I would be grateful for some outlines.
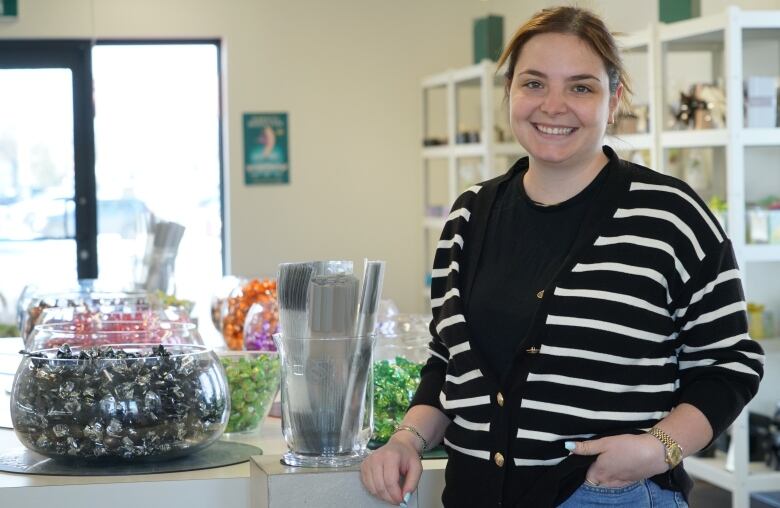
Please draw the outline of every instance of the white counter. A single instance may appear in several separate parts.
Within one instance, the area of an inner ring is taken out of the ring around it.
[[[260,447],[264,454],[238,465],[184,472],[121,476],[58,476],[8,473],[0,472],[0,508],[216,508],[297,508],[296,504],[286,503],[304,490],[298,487],[311,481],[311,470],[286,467],[279,465],[280,455],[287,451],[282,435],[280,419],[268,417],[258,433],[234,436],[227,439]],[[321,504],[321,495],[313,506],[348,506],[361,507],[359,499],[370,499],[360,484],[357,468],[348,469],[317,470],[315,483],[334,484],[341,482],[349,488],[331,499],[332,504]],[[438,507],[444,479],[443,470],[447,460],[426,460],[420,485],[419,502],[410,504],[421,508]],[[9,398],[5,392],[5,383],[11,380],[3,371],[14,371],[16,366],[9,366],[11,358],[17,362],[21,341],[17,339],[0,339],[0,408],[0,426],[8,413]],[[0,428],[0,453],[23,447],[12,430]],[[275,489],[277,502],[271,504],[268,497],[269,489]],[[250,467],[255,477],[250,483]],[[278,481],[274,485],[269,481],[269,477]]]
[[[6,473],[0,472],[0,507],[5,508],[104,508],[169,508],[176,506],[191,508],[246,508],[250,506],[250,462],[224,467],[185,472],[122,476],[56,476]],[[235,440],[260,447],[267,454],[280,454],[287,451],[281,436],[280,419],[268,418],[259,433]],[[0,434],[0,450],[7,451],[16,447],[22,447],[12,430],[1,429]]]

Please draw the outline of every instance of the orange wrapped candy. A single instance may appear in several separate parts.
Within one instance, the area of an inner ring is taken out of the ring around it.
[[[263,312],[263,318],[274,331],[278,326],[277,292],[275,279],[269,278],[263,280],[256,278],[251,280],[246,284],[238,288],[226,299],[226,312],[222,324],[223,337],[229,349],[236,350],[244,350],[244,324],[248,313],[253,304],[258,303],[268,310]]]

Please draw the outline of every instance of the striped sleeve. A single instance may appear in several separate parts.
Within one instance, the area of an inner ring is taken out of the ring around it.
[[[468,223],[471,217],[469,206],[481,188],[478,184],[466,190],[455,202],[445,224],[435,253],[432,273],[431,296],[431,307],[433,318],[430,324],[431,340],[428,347],[429,359],[421,371],[421,380],[410,407],[421,404],[433,406],[444,411],[440,399],[440,394],[445,383],[450,352],[440,335],[440,330],[458,316],[449,316],[444,309],[448,300],[461,296],[456,283],[460,274],[460,262]]]
[[[761,347],[748,336],[746,306],[740,276],[731,243],[727,239],[719,245],[719,252],[712,253],[706,257],[699,273],[691,281],[680,306],[675,312],[679,346],[678,353],[680,388],[680,403],[689,403],[701,410],[707,418],[713,429],[713,438],[723,432],[734,420],[744,407],[757,392],[763,373],[764,356]]]
[[[435,318],[430,325],[430,332],[432,336],[432,340],[429,344],[429,358],[427,362],[423,367],[421,371],[421,381],[410,404],[410,408],[416,405],[427,405],[435,407],[444,412],[439,395],[445,382],[448,358],[449,355],[446,347],[439,336],[435,326]]]

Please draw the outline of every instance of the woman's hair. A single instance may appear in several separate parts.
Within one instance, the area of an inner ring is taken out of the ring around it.
[[[623,84],[623,93],[621,99],[621,108],[627,108],[630,102],[631,89],[630,80],[623,64],[616,41],[602,20],[593,13],[585,9],[569,6],[561,6],[540,10],[516,31],[499,58],[498,69],[506,63],[505,82],[506,91],[509,92],[517,61],[524,44],[534,36],[545,33],[558,33],[575,35],[588,44],[604,63],[609,79],[609,93],[614,94],[619,84]]]

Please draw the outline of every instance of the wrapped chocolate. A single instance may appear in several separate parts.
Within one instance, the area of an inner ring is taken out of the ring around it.
[[[180,306],[172,305],[158,295],[141,292],[128,292],[76,291],[56,293],[36,293],[32,291],[21,299],[18,318],[21,336],[24,340],[27,348],[31,347],[27,340],[36,325],[65,322],[75,322],[87,324],[102,321],[120,322],[125,321],[143,321],[149,323],[160,321],[183,322],[191,322],[188,310]]]
[[[160,321],[156,319],[143,319],[105,320],[93,315],[92,319],[76,319],[68,321],[36,325],[25,341],[25,347],[30,350],[57,348],[64,344],[74,347],[78,346],[83,348],[115,344],[204,344],[195,324],[187,323]]]
[[[53,349],[25,352],[14,381],[11,402],[11,414],[15,432],[22,443],[34,451],[56,459],[111,461],[159,460],[183,456],[205,448],[219,438],[225,429],[231,411],[225,372],[215,354],[206,347],[195,345],[129,345],[77,348],[66,345]]]

